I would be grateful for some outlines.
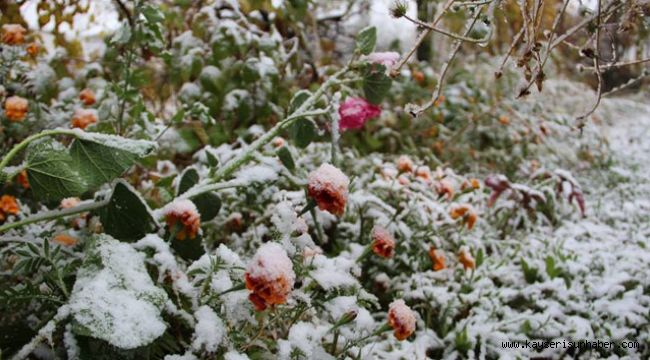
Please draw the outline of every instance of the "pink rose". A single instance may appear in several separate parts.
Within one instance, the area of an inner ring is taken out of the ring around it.
[[[349,129],[359,129],[370,119],[377,117],[381,114],[381,108],[377,105],[372,104],[362,98],[353,98],[349,97],[340,106],[338,110],[340,118],[340,130],[343,131]]]
[[[400,54],[396,52],[373,52],[364,58],[369,62],[384,65],[387,69],[392,67],[396,63],[400,60]]]

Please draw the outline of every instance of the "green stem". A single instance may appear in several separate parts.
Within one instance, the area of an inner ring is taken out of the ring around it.
[[[324,82],[318,90],[313,94],[297,109],[285,119],[278,123],[266,133],[252,143],[242,152],[216,171],[213,177],[213,181],[218,181],[231,175],[242,166],[247,163],[253,158],[253,154],[275,138],[282,130],[291,125],[298,120],[305,117],[326,114],[324,110],[307,111],[316,103],[329,87],[337,83],[339,77],[348,71],[349,68],[347,66],[334,74]]]
[[[75,132],[73,130],[63,129],[54,129],[52,130],[46,130],[36,134],[31,135],[13,147],[4,157],[0,163],[0,177],[1,179],[4,173],[4,169],[15,156],[32,142],[43,137],[59,135],[63,134],[68,135],[75,135]]]
[[[49,211],[37,214],[22,220],[6,224],[0,227],[0,233],[3,233],[11,229],[22,226],[37,222],[56,219],[89,211],[100,208],[108,204],[109,200],[108,199],[96,202],[83,203],[75,207],[66,209]]]

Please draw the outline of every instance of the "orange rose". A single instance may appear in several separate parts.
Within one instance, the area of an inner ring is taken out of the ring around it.
[[[56,235],[53,239],[53,241],[58,244],[70,247],[76,245],[78,241],[78,239],[69,235],[61,233],[63,234],[61,234]]]
[[[4,105],[5,114],[8,119],[13,122],[19,122],[25,119],[28,110],[28,100],[18,96],[12,96],[7,98]]]
[[[439,271],[446,268],[445,262],[446,260],[444,255],[440,250],[436,250],[434,246],[431,246],[428,253],[430,258],[431,258],[433,265],[433,270],[435,271]]]
[[[473,207],[469,204],[461,204],[451,208],[450,213],[451,218],[455,220],[462,217],[466,223],[469,230],[472,229],[478,217],[476,212]]]
[[[308,195],[315,200],[320,210],[327,211],[337,216],[343,215],[347,201],[349,181],[348,177],[337,168],[329,164],[322,164],[319,168],[311,172],[308,176]]]
[[[86,129],[88,126],[97,122],[97,116],[96,111],[88,109],[76,109],[74,114],[71,120],[71,126],[74,128]]]
[[[174,228],[179,223],[181,227],[176,234],[176,239],[181,240],[185,240],[186,238],[193,239],[197,236],[200,230],[200,215],[194,204],[189,200],[184,199],[180,200],[177,200],[166,206],[163,212],[167,224],[170,230]]]
[[[395,241],[393,237],[388,230],[383,227],[379,225],[375,225],[372,230],[372,249],[374,253],[382,257],[387,258],[392,257],[395,246]]]
[[[269,242],[262,245],[257,251],[247,268],[245,275],[246,288],[250,291],[249,298],[257,311],[264,311],[267,307],[285,303],[294,286],[295,278],[295,274],[293,270],[293,264],[283,248],[276,243]]]
[[[37,42],[33,42],[29,44],[26,49],[27,52],[30,56],[35,57],[37,56],[40,49],[40,47]]]
[[[466,246],[462,246],[459,252],[459,261],[463,266],[465,270],[470,269],[475,269],[476,266],[475,261],[469,250]]]
[[[85,104],[83,105],[90,106],[96,103],[96,99],[94,92],[90,89],[88,88],[84,88],[79,94],[79,99]]]
[[[2,197],[0,197],[0,211],[1,211],[6,214],[11,214],[16,215],[20,212],[20,207],[17,202],[15,197],[8,195],[2,195]]]
[[[19,45],[23,43],[26,30],[22,25],[18,24],[6,24],[2,26],[2,40],[4,44],[11,45]]]
[[[401,298],[392,302],[389,306],[388,318],[389,324],[394,330],[394,336],[400,341],[407,338],[415,331],[416,325],[416,320],[414,312],[409,308]]]

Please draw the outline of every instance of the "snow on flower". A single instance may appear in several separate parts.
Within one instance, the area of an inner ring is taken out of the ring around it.
[[[29,55],[33,57],[36,57],[38,54],[40,50],[40,48],[39,44],[35,42],[31,42],[26,48],[26,50]]]
[[[82,129],[86,129],[90,125],[96,123],[98,119],[97,116],[97,111],[93,109],[76,109],[73,116],[71,120],[71,127],[76,128]]]
[[[179,240],[183,240],[187,238],[194,239],[200,231],[200,215],[194,203],[186,199],[182,199],[174,201],[163,209],[165,220],[171,232],[172,231],[176,231],[176,238]],[[179,229],[175,229],[178,225]]]
[[[454,194],[454,188],[452,184],[449,180],[445,179],[442,179],[435,183],[436,192],[437,192],[439,196],[444,196],[448,199],[446,200],[450,200],[453,198]]]
[[[340,216],[344,213],[345,207],[347,202],[349,181],[348,177],[337,168],[329,164],[325,163],[308,175],[308,195],[315,200],[320,210],[327,211],[335,215]]]
[[[372,230],[372,251],[379,256],[386,258],[392,257],[395,246],[395,241],[392,235],[387,229],[380,225],[375,225]]]
[[[79,98],[83,103],[84,105],[89,106],[95,104],[96,100],[95,94],[94,93],[91,89],[87,88],[84,88],[79,94]]]
[[[339,127],[341,132],[350,129],[361,129],[368,120],[378,117],[381,113],[381,108],[377,105],[372,104],[363,98],[348,97],[339,107],[338,111],[340,118]]]
[[[396,52],[373,52],[365,57],[366,61],[377,64],[380,64],[384,66],[388,69],[392,67],[396,63],[400,60],[400,54]]]
[[[449,214],[451,218],[455,220],[459,218],[463,218],[468,228],[470,231],[473,227],[478,217],[476,212],[473,207],[469,204],[460,204],[458,205],[454,205],[451,209]]]
[[[245,278],[246,287],[250,292],[249,299],[258,311],[263,311],[269,306],[284,304],[293,288],[295,277],[291,260],[287,255],[285,251],[279,244],[270,242],[264,244],[259,248],[247,267]]]
[[[416,318],[414,313],[409,306],[405,304],[404,300],[399,299],[392,302],[389,306],[388,318],[389,324],[394,329],[394,336],[400,341],[407,338],[415,331],[416,325]]]
[[[62,233],[57,235],[52,239],[55,243],[66,246],[70,247],[75,245],[78,243],[78,239],[70,235]]]
[[[433,270],[435,271],[439,271],[446,268],[445,261],[446,260],[444,255],[441,250],[436,249],[434,246],[431,246],[428,253],[433,265]]]
[[[18,96],[12,96],[7,98],[4,105],[5,114],[8,119],[13,122],[19,122],[25,119],[28,109],[28,100]]]
[[[412,172],[414,167],[414,163],[413,162],[408,156],[404,155],[403,155],[398,158],[397,163],[397,169],[401,172]]]
[[[75,197],[71,197],[67,198],[61,199],[60,206],[63,209],[67,209],[72,208],[80,204],[81,200],[79,198]]]
[[[466,270],[469,269],[475,269],[476,265],[475,260],[471,253],[470,252],[468,247],[466,246],[462,246],[459,251],[458,257],[459,261],[463,266]]]
[[[26,30],[22,25],[18,24],[6,24],[2,26],[2,42],[9,45],[18,45],[23,44]]]

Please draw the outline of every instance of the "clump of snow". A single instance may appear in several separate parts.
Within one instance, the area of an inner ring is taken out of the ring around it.
[[[221,343],[226,331],[223,322],[209,306],[203,305],[195,312],[196,324],[194,337],[192,343],[192,348],[196,351],[204,350],[211,353],[215,353]]]
[[[262,245],[257,251],[247,267],[247,274],[253,278],[266,279],[269,281],[274,281],[275,279],[284,278],[288,279],[292,285],[295,280],[295,274],[293,270],[293,264],[283,248],[276,243],[270,242]]]
[[[358,287],[359,285],[355,277],[352,276],[350,272],[356,265],[353,260],[341,257],[329,258],[323,255],[318,254],[314,256],[311,264],[315,269],[310,272],[310,277],[314,279],[324,290],[331,290],[337,288]]]
[[[106,341],[112,345],[124,349],[131,349],[149,344],[161,335],[166,330],[166,325],[162,319],[160,313],[167,299],[166,293],[154,285],[145,267],[143,254],[139,253],[126,243],[122,243],[106,235],[94,236],[95,247],[87,253],[86,259],[79,271],[69,302],[71,313],[76,323],[89,331],[92,336]]]
[[[349,178],[340,170],[332,165],[326,163],[321,165],[318,169],[310,173],[308,177],[308,181],[311,187],[312,187],[316,190],[322,190],[326,188],[332,187],[335,189],[339,189],[344,192],[347,197],[347,191],[349,184]]]

